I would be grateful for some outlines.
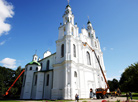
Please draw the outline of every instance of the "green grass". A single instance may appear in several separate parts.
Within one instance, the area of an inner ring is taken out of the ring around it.
[[[138,97],[138,93],[133,93],[132,91],[132,95],[137,95]],[[122,95],[126,95],[126,92],[121,92]],[[130,93],[128,92],[127,92],[128,94]]]
[[[138,97],[132,97],[132,99],[138,100]],[[130,98],[129,97],[129,99],[130,99]]]
[[[132,95],[138,95],[138,93],[132,93]]]

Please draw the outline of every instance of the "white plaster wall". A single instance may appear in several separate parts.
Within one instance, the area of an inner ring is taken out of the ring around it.
[[[65,81],[65,67],[63,63],[61,64],[57,65],[59,64],[55,65],[53,66],[55,66],[53,72],[54,72],[53,74],[54,78],[53,76],[53,82],[52,97],[50,98],[55,99],[64,99],[64,95]]]
[[[42,99],[43,93],[43,89],[44,77],[44,73],[42,72],[38,72],[37,75],[37,80],[36,91],[36,95],[35,99]]]
[[[45,79],[44,84],[44,85],[43,88],[44,86],[43,92],[44,90],[43,95],[43,99],[51,99],[51,92],[53,80],[53,74],[52,73],[54,72],[50,71],[46,73],[45,74],[44,78],[45,77],[44,81]],[[46,85],[47,81],[47,76],[49,73],[49,85],[48,86]]]
[[[32,86],[32,92],[31,96],[32,94],[32,99],[36,99],[36,96],[37,84],[35,86],[35,80],[37,73],[34,73]],[[36,77],[38,78],[38,76]],[[38,80],[39,79],[37,79],[37,80]]]
[[[52,55],[47,57],[39,61],[39,63],[42,63],[42,69],[41,67],[42,71],[45,71],[47,66],[47,61],[49,60],[50,61],[49,68],[49,69],[53,69],[53,66],[51,65],[55,64],[56,60],[56,54],[54,54]]]
[[[33,78],[34,72],[36,72],[36,67],[37,67],[41,68],[39,66],[35,65],[27,65],[29,66],[25,66],[27,67],[27,71],[25,71],[26,78],[25,82],[25,86],[23,86],[24,92],[23,90],[22,98],[25,99],[31,99],[32,98],[31,95],[32,88]],[[32,67],[32,70],[30,70],[30,67]]]

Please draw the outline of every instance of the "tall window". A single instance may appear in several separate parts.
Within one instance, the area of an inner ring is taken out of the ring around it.
[[[90,31],[88,34],[89,38],[90,36]]]
[[[75,58],[76,56],[76,47],[74,43],[73,45],[73,54]]]
[[[37,83],[37,74],[35,77],[35,86]]]
[[[68,20],[67,16],[66,18],[65,16],[65,22],[69,21]]]
[[[30,67],[30,70],[32,70],[32,67]]]
[[[65,36],[65,31],[66,31],[65,27],[63,28],[64,34]]]
[[[72,24],[72,18],[70,16],[70,21]]]
[[[97,49],[97,43],[95,41],[95,46]]]
[[[91,65],[90,55],[88,51],[87,50],[86,56],[87,54],[87,64],[90,65]]]
[[[47,76],[47,81],[46,86],[49,86],[49,73]]]
[[[74,35],[74,30],[72,26],[72,35]]]
[[[103,81],[103,77],[101,77],[102,82]]]
[[[36,67],[36,71],[38,71],[38,67]]]
[[[48,59],[47,64],[46,70],[49,70],[49,66],[50,62]]]
[[[75,71],[74,73],[74,77],[77,77],[77,72]]]
[[[64,57],[64,44],[62,44],[61,47],[61,57]]]

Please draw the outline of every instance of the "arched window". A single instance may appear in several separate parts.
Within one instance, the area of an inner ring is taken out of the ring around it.
[[[49,70],[49,66],[50,62],[48,59],[47,64],[46,70]]]
[[[64,34],[65,36],[65,31],[66,31],[65,27],[63,28]]]
[[[95,46],[97,49],[97,43],[95,41]]]
[[[89,38],[90,36],[90,31],[88,34]]]
[[[38,71],[38,67],[36,67],[36,71]]]
[[[30,70],[32,70],[32,67],[30,67]]]
[[[69,21],[68,20],[67,16],[66,18],[65,16],[65,22]]]
[[[77,72],[75,71],[74,73],[74,77],[77,77]]]
[[[47,76],[47,81],[46,86],[49,86],[49,73]]]
[[[37,74],[35,77],[35,86],[37,83]]]
[[[64,44],[62,44],[61,47],[61,57],[64,57]]]
[[[70,16],[70,21],[72,24],[72,18]]]
[[[74,43],[73,45],[73,54],[75,58],[76,56],[76,47]]]
[[[72,30],[71,33],[72,31],[72,35],[74,35],[74,31],[73,26],[71,30]]]
[[[87,54],[87,64],[90,65],[91,65],[90,55],[88,51],[87,50],[86,56]]]
[[[101,77],[102,82],[103,81],[103,77]]]

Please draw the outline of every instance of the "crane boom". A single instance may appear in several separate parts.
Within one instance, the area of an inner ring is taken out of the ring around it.
[[[6,92],[4,96],[8,95],[9,90],[13,87],[16,82],[24,72],[26,70],[23,70],[13,83]]]
[[[85,43],[83,42],[84,47],[85,46],[88,45],[89,48],[93,51],[95,56],[97,60],[101,71],[103,76],[107,86],[108,87],[104,90],[108,91],[106,90],[109,89],[109,85],[108,84],[105,76],[103,71],[99,60],[96,54],[95,50],[92,49],[86,41]]]

